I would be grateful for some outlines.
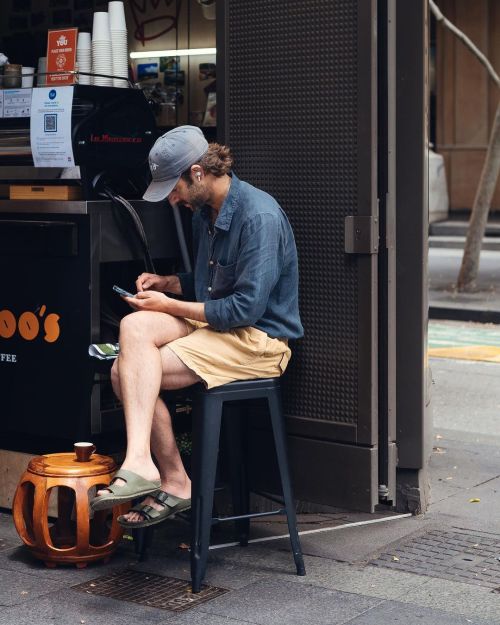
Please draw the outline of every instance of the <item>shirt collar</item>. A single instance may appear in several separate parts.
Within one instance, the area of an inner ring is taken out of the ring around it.
[[[222,230],[229,231],[233,215],[237,208],[240,190],[241,186],[241,182],[237,176],[232,172],[230,173],[231,179],[230,186],[228,192],[220,210],[214,225],[217,228]],[[209,207],[204,207],[202,210],[204,217],[208,219],[210,215],[210,211]]]

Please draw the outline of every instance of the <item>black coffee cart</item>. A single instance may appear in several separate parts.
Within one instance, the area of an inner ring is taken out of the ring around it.
[[[167,203],[150,204],[139,199],[148,177],[147,154],[158,133],[149,105],[141,91],[76,85],[74,89],[72,120],[72,139],[75,162],[80,168],[78,181],[61,177],[61,170],[34,168],[30,150],[29,117],[0,120],[0,179],[5,189],[13,183],[29,184],[35,190],[42,186],[76,185],[84,199],[64,201],[0,199],[0,262],[3,287],[0,297],[0,388],[2,423],[0,448],[33,453],[58,451],[77,439],[108,440],[104,451],[116,446],[123,427],[121,412],[108,383],[92,385],[87,346],[94,342],[113,342],[117,340],[119,319],[131,309],[112,291],[113,283],[132,291],[136,276],[145,270],[144,251],[133,219],[120,203],[107,198],[102,192],[120,194],[129,199],[143,224],[151,255],[158,271],[170,272],[179,269],[179,247],[172,210]]]

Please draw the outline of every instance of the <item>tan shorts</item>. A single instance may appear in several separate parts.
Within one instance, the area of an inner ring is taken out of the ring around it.
[[[209,327],[207,323],[185,319],[189,334],[173,341],[167,345],[182,361],[185,365],[196,373],[204,382],[208,389],[238,380],[278,377],[284,373],[291,355],[286,339],[271,338],[264,332],[252,327],[235,328],[221,333]]]

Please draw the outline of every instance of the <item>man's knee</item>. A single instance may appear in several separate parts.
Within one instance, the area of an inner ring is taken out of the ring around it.
[[[120,336],[128,335],[127,336],[138,334],[144,334],[144,332],[150,323],[150,319],[147,318],[151,313],[144,311],[140,311],[131,313],[122,318],[120,324]]]
[[[172,316],[166,313],[162,313],[153,311],[138,311],[129,314],[122,318],[120,325],[120,334],[132,335],[136,334],[144,337],[144,334],[153,331],[158,327],[158,323],[161,323],[162,327],[168,327],[168,325],[172,323]]]
[[[179,319],[167,313],[151,311],[138,311],[125,316],[120,323],[120,340],[127,339],[136,339],[142,343],[149,341],[157,345],[161,345],[182,335],[184,328]]]

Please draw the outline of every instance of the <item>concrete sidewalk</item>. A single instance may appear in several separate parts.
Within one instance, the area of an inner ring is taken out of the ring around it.
[[[489,423],[482,424],[481,399],[472,394],[452,403],[449,399],[458,396],[457,387],[474,389],[478,380],[498,376],[498,365],[440,360],[432,362],[435,385],[435,444],[431,461],[432,503],[426,515],[358,525],[351,524],[382,517],[338,511],[327,515],[301,515],[301,530],[333,528],[327,531],[303,534],[301,538],[307,572],[305,577],[296,576],[287,538],[251,544],[247,548],[231,547],[211,550],[206,584],[228,591],[181,613],[128,601],[126,592],[120,600],[97,594],[104,576],[115,574],[145,581],[147,591],[154,583],[158,589],[164,581],[160,576],[189,580],[189,553],[183,544],[189,542],[189,525],[182,521],[173,521],[158,528],[150,560],[138,564],[131,541],[125,539],[110,564],[95,564],[81,570],[71,567],[48,569],[33,559],[20,544],[9,514],[0,515],[0,625],[116,625],[125,623],[151,625],[189,623],[211,625],[305,625],[374,625],[397,623],[428,625],[500,624],[500,544],[500,433],[492,435],[493,414],[485,412]],[[275,516],[254,526],[253,536],[268,537],[286,534],[286,525]],[[492,384],[485,402],[500,405],[500,386]],[[212,540],[221,544],[231,539],[224,531],[216,530]],[[148,597],[153,604],[159,593]]]

